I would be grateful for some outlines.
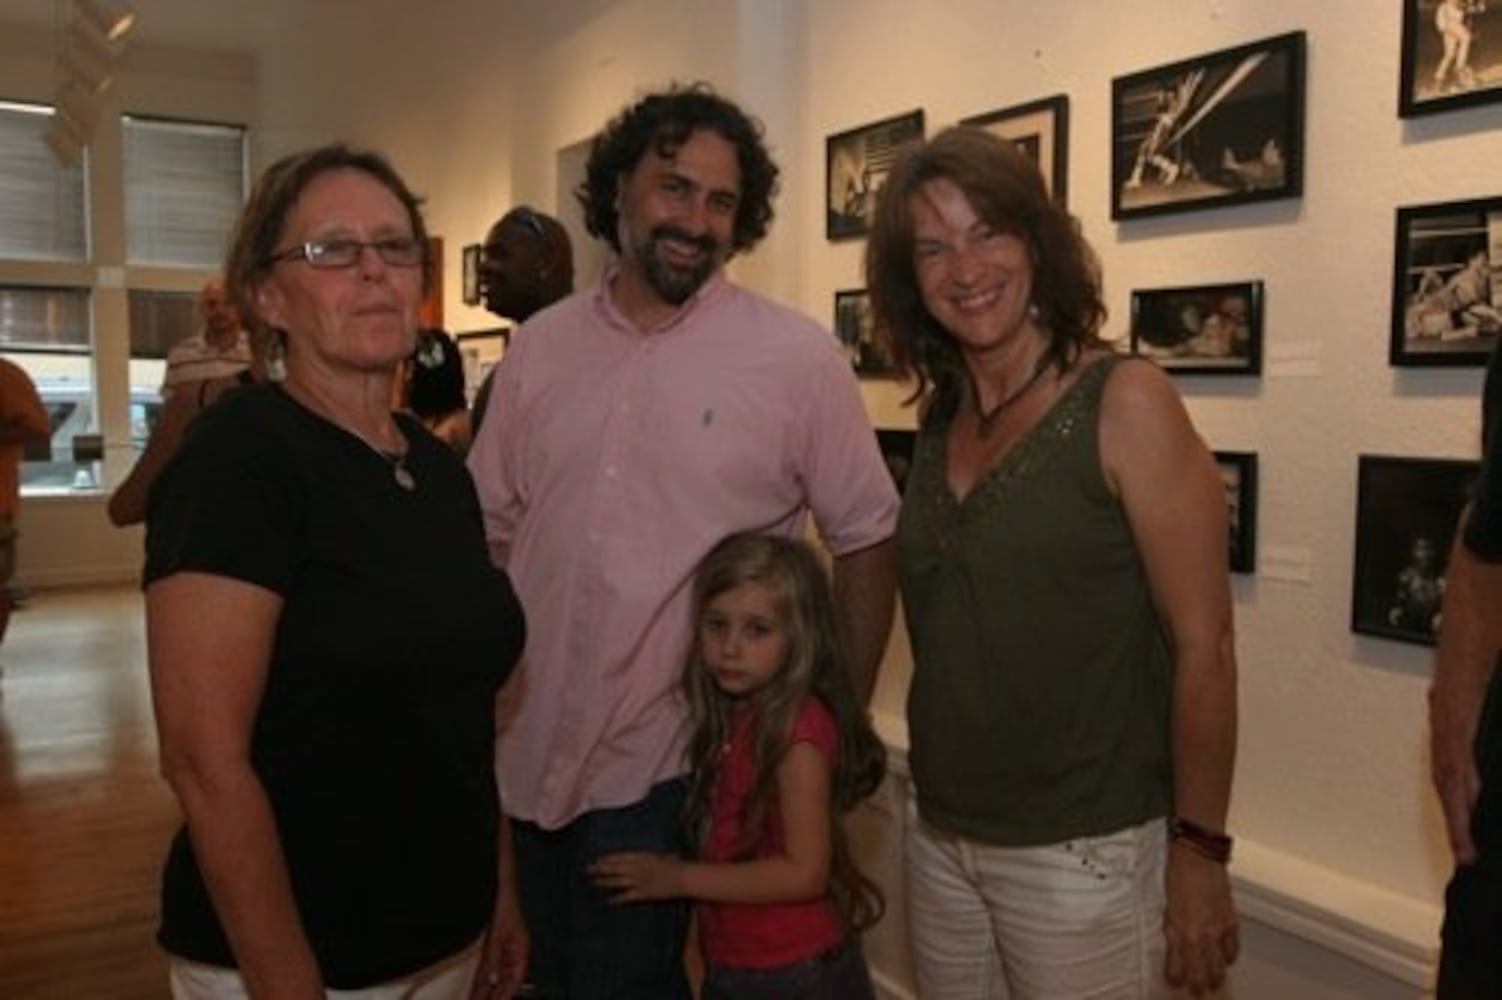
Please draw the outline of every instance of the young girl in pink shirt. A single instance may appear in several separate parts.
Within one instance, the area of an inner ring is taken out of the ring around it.
[[[603,856],[592,867],[594,879],[620,903],[682,897],[696,899],[700,943],[706,963],[703,999],[774,998],[861,1000],[875,996],[856,935],[881,916],[881,892],[854,866],[841,822],[843,815],[875,791],[885,772],[885,751],[855,697],[836,626],[828,580],[814,552],[804,543],[758,534],[739,534],[722,541],[700,564],[694,585],[695,635],[682,682],[693,724],[688,819],[701,845],[697,862],[658,854],[627,853]]]

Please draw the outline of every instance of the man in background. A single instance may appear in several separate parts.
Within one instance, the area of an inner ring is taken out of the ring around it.
[[[481,292],[487,309],[499,317],[522,323],[540,310],[573,292],[573,270],[572,247],[566,230],[556,219],[526,206],[518,206],[501,217],[489,231],[482,249],[479,272]]]
[[[1483,463],[1478,487],[1460,522],[1447,571],[1436,668],[1430,692],[1431,745],[1433,778],[1442,806],[1457,868],[1447,889],[1437,1000],[1474,1000],[1502,997],[1502,953],[1498,937],[1502,924],[1502,676],[1497,669],[1502,646],[1502,352],[1494,349],[1487,374],[1483,408]]]
[[[50,437],[50,425],[46,409],[33,382],[24,370],[6,359],[0,358],[0,643],[4,642],[13,604],[9,586],[15,571],[20,468],[26,445]]]
[[[220,278],[214,278],[206,282],[201,291],[198,306],[202,325],[200,331],[173,346],[167,355],[167,367],[161,391],[164,398],[170,397],[174,390],[187,383],[207,384],[212,381],[234,376],[249,368],[252,360],[249,341]]]
[[[572,294],[574,281],[572,246],[566,229],[553,217],[523,205],[506,212],[491,228],[482,247],[479,269],[480,290],[487,309],[498,317],[520,325],[539,311]],[[488,402],[495,371],[492,367],[476,393],[471,414],[472,433],[478,433]]]

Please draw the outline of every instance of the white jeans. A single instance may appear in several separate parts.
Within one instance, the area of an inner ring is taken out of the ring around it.
[[[325,996],[331,1000],[463,1000],[468,997],[480,956],[480,943],[476,942],[462,952],[441,961],[411,976],[370,987],[352,990],[325,990]],[[237,970],[202,964],[172,957],[169,964],[172,1000],[249,1000],[245,985]]]
[[[919,995],[927,1000],[1156,1000],[1174,995],[1164,979],[1165,942],[1163,929],[1166,840],[1162,819],[1110,834],[1039,847],[1001,849],[946,834],[923,822],[910,807],[906,843],[909,918]]]

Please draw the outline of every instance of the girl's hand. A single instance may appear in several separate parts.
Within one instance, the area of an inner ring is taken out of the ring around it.
[[[685,864],[673,855],[632,852],[602,856],[591,865],[589,871],[596,884],[610,894],[614,903],[621,903],[676,898],[683,895],[681,877]]]

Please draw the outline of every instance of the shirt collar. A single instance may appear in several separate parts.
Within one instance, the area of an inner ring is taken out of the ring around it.
[[[611,324],[625,330],[650,335],[666,332],[681,326],[701,312],[728,287],[723,265],[716,270],[695,293],[664,322],[651,329],[641,329],[618,308],[611,294],[611,288],[621,269],[620,258],[615,258],[605,267],[600,281],[594,292],[596,308]]]

